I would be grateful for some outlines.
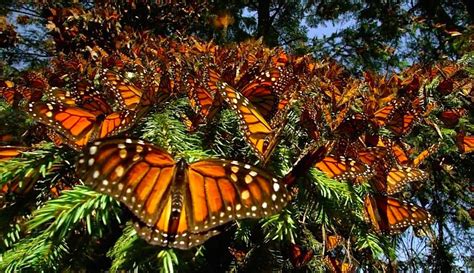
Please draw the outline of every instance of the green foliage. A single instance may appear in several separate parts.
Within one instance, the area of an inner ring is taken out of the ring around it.
[[[291,218],[292,212],[285,210],[279,214],[274,215],[269,217],[262,220],[262,226],[264,229],[266,234],[265,236],[265,240],[270,241],[278,240],[279,241],[284,241],[295,242],[295,231],[297,227],[295,220]]]
[[[59,271],[59,267],[63,267],[62,261],[65,256],[69,254],[69,249],[65,240],[54,241],[48,238],[48,234],[45,233],[35,237],[22,239],[10,250],[2,254],[0,262],[0,270],[3,272],[14,272],[25,271],[44,272]]]
[[[29,230],[33,230],[41,228],[45,225],[49,224],[47,228],[43,229],[42,233],[56,240],[63,239],[67,239],[70,234],[79,224],[83,224],[88,234],[92,236],[102,237],[105,229],[109,227],[114,219],[119,222],[121,209],[119,203],[109,196],[97,193],[84,186],[77,186],[71,190],[64,191],[60,197],[56,199],[48,201],[44,206],[34,211],[32,217],[27,223]]]
[[[117,240],[112,248],[108,251],[107,256],[111,258],[112,262],[110,269],[113,272],[119,271],[124,269],[129,270],[139,269],[144,270],[157,266],[156,251],[154,247],[149,245],[138,237],[135,230],[132,225],[127,225],[123,230],[122,235]]]

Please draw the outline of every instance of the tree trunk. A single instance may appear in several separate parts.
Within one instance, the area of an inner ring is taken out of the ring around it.
[[[258,1],[258,9],[257,13],[258,15],[257,36],[259,37],[263,37],[263,42],[268,46],[275,46],[277,45],[273,35],[272,35],[270,11],[271,0],[260,0],[262,1]]]

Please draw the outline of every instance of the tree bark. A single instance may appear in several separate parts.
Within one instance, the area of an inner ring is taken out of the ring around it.
[[[257,30],[257,36],[259,37],[263,37],[263,40],[266,45],[271,46],[276,46],[272,33],[271,24],[272,24],[270,16],[270,10],[271,0],[262,0],[258,2],[258,8],[257,15],[258,13]]]

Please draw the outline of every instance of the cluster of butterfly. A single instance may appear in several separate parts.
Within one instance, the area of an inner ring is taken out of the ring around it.
[[[368,181],[376,193],[365,198],[365,213],[374,231],[393,234],[401,232],[410,226],[420,226],[431,222],[430,214],[422,208],[391,197],[414,182],[426,179],[429,175],[419,167],[428,156],[436,151],[437,144],[416,155],[401,139],[430,112],[433,106],[426,102],[420,78],[414,77],[403,81],[395,75],[387,81],[366,73],[364,81],[351,79],[342,68],[331,62],[316,63],[311,58],[290,56],[279,50],[243,43],[235,47],[221,47],[192,38],[182,42],[143,35],[142,42],[128,54],[119,53],[110,54],[96,47],[90,53],[95,65],[76,56],[71,59],[57,58],[52,69],[40,76],[27,76],[28,81],[21,86],[4,80],[0,94],[10,105],[23,107],[33,119],[46,126],[49,137],[58,145],[63,143],[83,153],[77,164],[77,174],[88,185],[123,202],[136,216],[136,228],[141,237],[154,244],[185,249],[198,245],[221,231],[230,220],[262,217],[279,212],[289,201],[288,187],[293,187],[295,178],[305,173],[313,166],[331,178],[356,184]],[[190,133],[211,122],[220,108],[228,106],[238,118],[242,134],[263,165],[269,160],[288,119],[288,112],[296,101],[302,106],[301,123],[316,143],[324,136],[333,139],[329,144],[306,154],[286,177],[278,179],[260,168],[233,160],[211,159],[187,164],[183,159],[176,160],[167,151],[139,140],[108,138],[128,131],[153,107],[161,107],[164,100],[181,95],[187,96],[194,114],[183,116]],[[20,155],[24,148],[4,146],[0,150],[0,161]],[[473,136],[467,136],[460,132],[458,141],[462,152],[473,152]],[[328,265],[339,268],[346,264],[328,256]],[[441,116],[453,123],[452,115],[445,111]],[[394,138],[385,137],[378,133],[387,129]],[[305,258],[295,254],[295,261]],[[453,80],[451,74],[444,80]],[[357,106],[361,112],[352,112]],[[462,111],[449,110],[461,115]]]

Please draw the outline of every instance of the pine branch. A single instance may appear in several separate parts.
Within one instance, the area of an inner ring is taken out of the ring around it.
[[[130,223],[124,229],[122,234],[113,247],[109,251],[106,255],[112,259],[112,264],[110,269],[113,273],[122,270],[127,270],[131,271],[140,269],[146,271],[157,267],[157,248],[148,244],[143,240],[139,238],[134,228]]]
[[[62,259],[68,254],[69,250],[65,240],[54,241],[49,239],[46,233],[44,233],[36,237],[24,239],[15,244],[14,248],[2,254],[0,261],[0,271],[5,272],[17,272],[21,271],[42,272],[46,272],[57,271],[59,266],[63,265]]]
[[[187,156],[190,161],[197,159],[205,158],[210,156],[208,151],[203,150],[203,144],[198,134],[192,134],[187,131],[185,126],[179,118],[179,113],[183,113],[182,105],[186,100],[176,100],[178,101],[168,107],[162,112],[153,114],[148,117],[143,130],[143,138],[164,148],[171,152],[182,154]]]
[[[261,220],[262,226],[264,230],[265,234],[265,240],[270,241],[274,240],[283,241],[295,242],[295,235],[297,226],[295,220],[291,218],[292,213],[288,210],[284,210],[280,213]]]
[[[62,158],[57,154],[58,150],[54,148],[52,142],[41,146],[34,150],[23,152],[21,157],[11,159],[6,161],[0,162],[0,185],[2,185],[13,180],[17,179],[21,181],[36,180],[49,174],[52,169],[52,166],[61,162]]]
[[[109,196],[98,193],[83,186],[78,186],[71,190],[64,191],[62,195],[56,199],[48,201],[45,205],[34,212],[31,220],[27,223],[29,230],[32,231],[50,223],[48,227],[41,232],[50,238],[58,240],[68,238],[73,230],[80,224],[84,224],[88,234],[102,237],[104,230],[107,229],[111,222],[115,219],[120,223],[120,213],[121,211],[119,203]]]

